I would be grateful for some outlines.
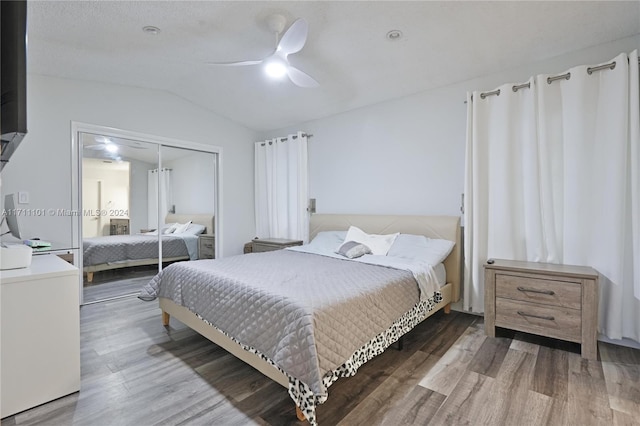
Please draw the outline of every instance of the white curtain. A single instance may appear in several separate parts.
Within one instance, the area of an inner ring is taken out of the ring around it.
[[[514,91],[512,84],[500,86],[500,95],[490,95],[482,99],[480,91],[468,96],[467,152],[465,190],[465,309],[483,312],[483,263],[490,257],[521,260],[591,266],[600,272],[600,331],[614,340],[625,337],[640,341],[640,133],[638,54],[634,52],[614,57],[615,68],[588,72],[588,66],[577,66],[568,71],[569,77],[549,82],[550,75],[539,75],[529,80],[530,87]]]
[[[147,225],[149,229],[158,229],[158,209],[161,208],[160,216],[161,224],[164,224],[164,219],[167,213],[173,211],[173,201],[171,179],[171,169],[159,169],[148,170],[148,202],[147,206],[148,216],[148,223]]]
[[[308,242],[308,232],[309,216],[307,211],[308,189],[308,170],[307,137],[302,131],[296,134],[255,143],[255,201],[256,235],[261,238],[279,238],[298,239]]]

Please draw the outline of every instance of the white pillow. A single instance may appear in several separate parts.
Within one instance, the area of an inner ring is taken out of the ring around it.
[[[191,223],[188,227],[183,233],[182,231],[183,234],[194,235],[198,235],[204,232],[206,228],[205,227],[204,225]],[[177,233],[177,232],[178,231],[174,232]]]
[[[172,232],[177,234],[179,233],[183,233],[188,229],[191,224],[191,221],[188,222],[184,224],[180,224],[178,223],[174,231]]]
[[[354,226],[350,226],[346,236],[344,242],[353,241],[361,243],[370,248],[373,255],[380,255],[385,256],[399,234],[397,233],[384,235],[368,234]]]
[[[313,240],[306,246],[316,251],[323,252],[333,253],[343,244],[347,231],[323,231],[317,233]]]
[[[400,234],[393,244],[388,253],[388,256],[423,261],[433,266],[443,262],[451,252],[455,244],[453,241],[442,239],[431,239],[422,235]]]
[[[173,223],[171,224],[165,224],[167,225],[163,226],[162,231],[163,234],[170,234],[175,232],[175,230],[179,224],[177,223]]]

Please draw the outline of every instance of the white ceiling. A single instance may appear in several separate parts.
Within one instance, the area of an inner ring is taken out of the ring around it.
[[[257,131],[273,130],[364,106],[485,75],[640,33],[640,1],[569,2],[351,1],[248,2],[244,1],[62,1],[30,1],[28,72],[40,74],[165,90]],[[274,13],[283,14],[290,23],[301,16],[309,22],[309,36],[304,50],[289,57],[292,64],[313,76],[322,85],[315,89],[298,88],[287,80],[275,82],[267,80],[259,66],[237,67],[217,67],[204,65],[209,62],[261,59],[272,53],[276,40],[267,27],[266,18]],[[402,30],[404,38],[393,42],[386,39],[385,34],[392,29]],[[155,36],[143,33],[142,26],[158,26],[162,32]]]

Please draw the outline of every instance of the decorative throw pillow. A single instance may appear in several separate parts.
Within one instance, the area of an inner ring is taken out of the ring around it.
[[[390,248],[399,234],[398,233],[382,235],[376,234],[367,234],[359,228],[351,225],[344,240],[345,242],[354,241],[364,244],[370,248],[373,255],[377,255],[386,256]]]
[[[371,254],[371,249],[367,246],[361,243],[353,241],[348,241],[341,245],[336,253],[344,256],[351,259],[360,257],[366,254]]]

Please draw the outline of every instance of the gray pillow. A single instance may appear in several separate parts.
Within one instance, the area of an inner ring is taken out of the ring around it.
[[[361,243],[353,241],[348,241],[341,245],[336,253],[344,256],[351,259],[360,257],[366,254],[371,254],[371,249],[367,246]]]

